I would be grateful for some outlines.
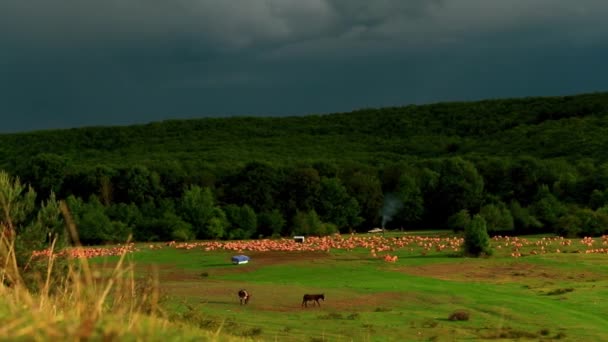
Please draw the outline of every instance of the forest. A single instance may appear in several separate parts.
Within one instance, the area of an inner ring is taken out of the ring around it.
[[[459,232],[477,214],[484,218],[490,235],[554,233],[566,236],[597,236],[608,233],[608,92],[556,97],[535,97],[362,109],[353,112],[293,117],[242,117],[172,120],[132,126],[92,127],[0,134],[0,170],[26,186],[30,205],[45,208],[66,202],[84,244],[100,244],[125,241],[131,235],[135,241],[185,241],[197,239],[245,239],[299,234],[314,235],[367,231],[375,227],[405,230],[449,228]],[[46,224],[44,234],[51,234],[61,224]],[[26,230],[27,216],[15,228]]]

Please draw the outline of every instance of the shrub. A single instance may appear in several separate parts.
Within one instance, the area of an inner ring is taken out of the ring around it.
[[[486,223],[483,217],[479,215],[475,215],[469,224],[465,229],[464,246],[464,254],[475,256],[491,255],[490,240],[486,227]]]
[[[470,315],[467,311],[461,310],[457,310],[450,314],[448,318],[451,321],[468,321],[470,317]]]

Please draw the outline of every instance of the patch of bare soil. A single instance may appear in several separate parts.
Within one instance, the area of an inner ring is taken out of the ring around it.
[[[562,280],[572,279],[572,274],[560,270],[519,261],[506,264],[490,264],[471,261],[467,260],[459,263],[449,263],[418,266],[411,266],[395,269],[398,271],[413,275],[436,278],[444,280],[465,281],[479,281],[497,283],[512,282],[521,279]],[[588,274],[577,274],[577,277],[591,277],[594,275]]]
[[[404,293],[386,292],[371,294],[350,293],[330,291],[325,291],[325,301],[321,300],[319,302],[320,306],[312,302],[308,302],[306,307],[302,307],[302,297],[304,293],[308,293],[308,291],[299,291],[293,287],[285,288],[273,288],[266,286],[259,287],[251,286],[247,288],[252,294],[252,298],[249,305],[259,310],[279,312],[316,311],[322,312],[329,311],[353,312],[370,311],[390,311],[396,302],[401,302],[406,301],[411,302],[418,299]]]

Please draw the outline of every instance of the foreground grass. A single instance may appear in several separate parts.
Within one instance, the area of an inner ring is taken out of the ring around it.
[[[67,259],[67,273],[59,279],[51,279],[54,268],[58,267],[56,258],[52,256],[38,262],[47,264],[46,276],[34,289],[15,277],[18,271],[9,268],[11,263],[6,261],[5,268],[0,269],[0,340],[17,341],[213,341],[244,341],[245,339],[226,334],[221,324],[213,330],[205,329],[189,324],[186,320],[178,321],[168,319],[159,304],[159,290],[157,278],[148,277],[143,280],[135,276],[134,265],[126,262],[124,253],[110,269],[91,268],[86,259]],[[3,237],[0,242],[4,248],[0,248],[0,260],[10,260],[14,255],[7,239]]]
[[[125,283],[117,278],[110,278],[91,285],[73,282],[59,291],[50,294],[45,290],[34,293],[20,286],[8,287],[0,284],[0,340],[22,341],[49,341],[53,340],[72,341],[92,340],[97,341],[245,341],[245,339],[226,334],[221,324],[212,331],[195,326],[185,321],[169,321],[161,311],[155,311],[150,305],[154,299],[135,282]]]

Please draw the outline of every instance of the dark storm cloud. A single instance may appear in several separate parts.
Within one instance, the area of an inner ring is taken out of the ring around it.
[[[103,124],[123,124],[172,118],[212,115],[287,115],[351,110],[359,107],[525,95],[554,95],[608,89],[608,78],[602,67],[608,47],[608,26],[603,23],[608,11],[608,2],[596,0],[567,1],[563,0],[254,0],[2,0],[0,4],[0,111],[3,121],[0,131],[7,131]]]

